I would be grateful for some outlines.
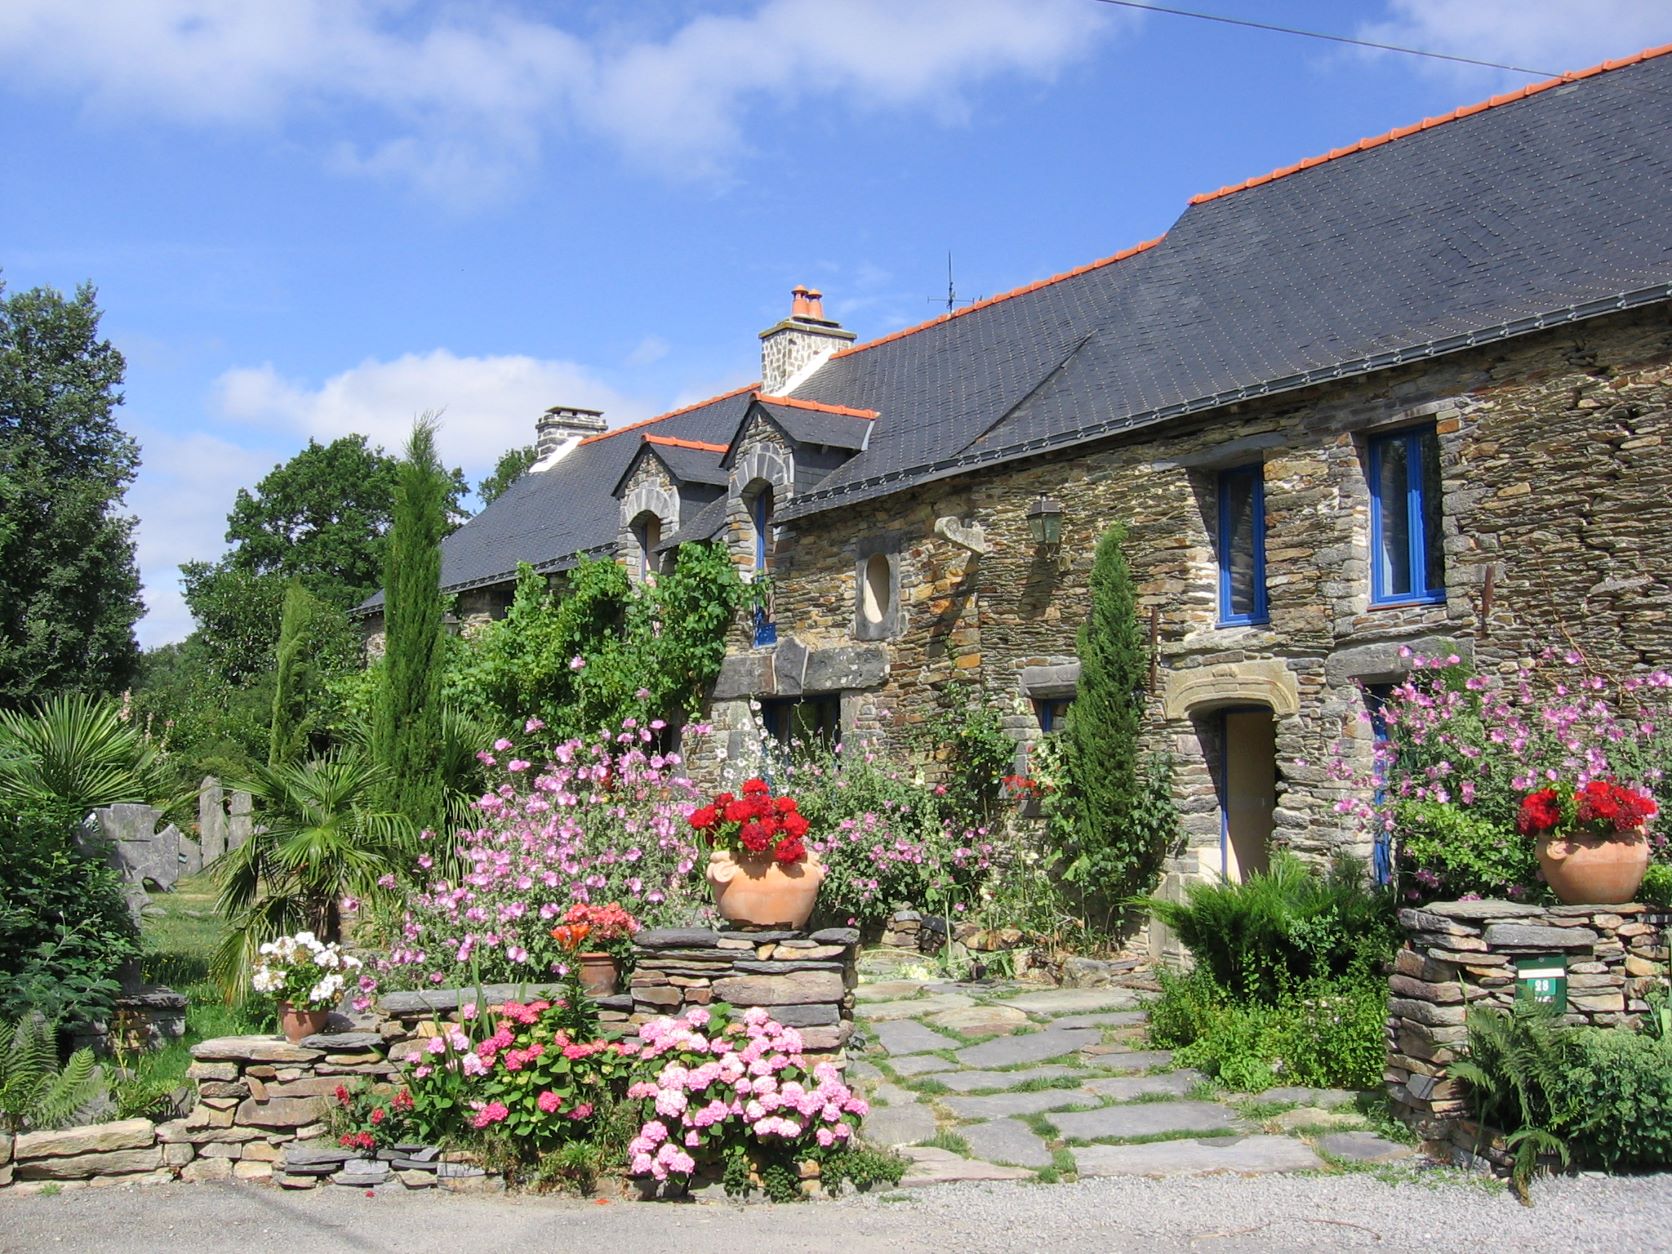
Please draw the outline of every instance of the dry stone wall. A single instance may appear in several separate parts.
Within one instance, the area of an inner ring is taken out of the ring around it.
[[[1642,904],[1544,907],[1500,901],[1471,900],[1435,903],[1399,912],[1405,938],[1389,981],[1388,1057],[1385,1079],[1395,1112],[1412,1127],[1436,1156],[1465,1159],[1476,1154],[1496,1164],[1504,1149],[1470,1119],[1459,1083],[1447,1076],[1467,1037],[1465,1017],[1469,1007],[1481,1005],[1507,1010],[1515,1003],[1518,968],[1534,959],[1562,958],[1566,971],[1566,1024],[1612,1028],[1632,1026],[1648,1009],[1644,995],[1667,970],[1668,952],[1663,917]]]

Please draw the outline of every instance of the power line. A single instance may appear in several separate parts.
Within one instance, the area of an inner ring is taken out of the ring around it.
[[[1096,0],[1106,5],[1191,18],[1235,26],[1332,42],[1480,67],[1504,70],[1540,78],[1562,78],[1559,72],[1541,70],[1491,61],[1441,53],[1357,38],[1160,5],[1140,0]]]

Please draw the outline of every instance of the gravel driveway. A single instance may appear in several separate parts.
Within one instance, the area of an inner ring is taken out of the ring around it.
[[[1204,1177],[1157,1180],[1106,1177],[1070,1185],[964,1184],[802,1205],[642,1204],[405,1193],[372,1196],[341,1186],[297,1194],[259,1185],[209,1184],[103,1188],[8,1200],[0,1209],[0,1251],[230,1251],[251,1254],[349,1250],[395,1254],[484,1250],[679,1251],[683,1254],[729,1254],[756,1247],[776,1254],[920,1250],[949,1251],[1273,1250],[1552,1251],[1672,1251],[1672,1176],[1549,1180],[1537,1185],[1532,1209],[1447,1173],[1393,1185],[1365,1173],[1325,1176]]]

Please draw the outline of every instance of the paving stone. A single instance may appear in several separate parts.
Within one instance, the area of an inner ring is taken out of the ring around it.
[[[1076,1068],[1052,1064],[1037,1067],[1003,1072],[981,1070],[936,1072],[925,1076],[926,1080],[936,1081],[954,1092],[969,1093],[984,1089],[1006,1090],[1033,1080],[1079,1074]]]
[[[1018,994],[997,999],[998,1004],[1015,1008],[1034,1015],[1051,1016],[1113,1011],[1131,1010],[1139,1007],[1140,999],[1134,991],[1122,988],[1094,989],[1072,989],[1063,988]]]
[[[1084,1047],[1098,1042],[1100,1034],[1097,1029],[1085,1028],[1049,1029],[1026,1035],[995,1039],[960,1050],[955,1056],[961,1064],[974,1068],[1000,1067],[1039,1062],[1076,1052]]]
[[[911,1104],[917,1101],[917,1095],[911,1091],[885,1081],[866,1086],[863,1090],[868,1101],[875,1105],[898,1106]]]
[[[1106,1071],[1117,1072],[1137,1072],[1168,1066],[1174,1057],[1171,1050],[1153,1050],[1143,1051],[1118,1050],[1097,1055],[1097,1066]]]
[[[1256,1099],[1263,1102],[1292,1102],[1315,1106],[1332,1107],[1351,1104],[1359,1095],[1353,1090],[1316,1088],[1303,1086],[1289,1086],[1270,1089],[1256,1095]]]
[[[937,1125],[933,1112],[919,1102],[898,1105],[874,1107],[862,1122],[862,1138],[871,1144],[884,1147],[898,1147],[911,1145],[928,1139],[936,1135]]]
[[[917,980],[890,980],[861,984],[854,990],[856,1001],[862,1004],[911,998],[916,997],[925,988],[925,982]]]
[[[1307,1145],[1293,1138],[1277,1135],[1176,1140],[1124,1146],[1091,1146],[1071,1150],[1080,1176],[1177,1176],[1221,1173],[1254,1174],[1316,1170],[1326,1165]]]
[[[1023,1180],[1034,1179],[1034,1172],[1025,1168],[1010,1167],[962,1157],[947,1150],[936,1147],[910,1147],[900,1152],[913,1162],[900,1182],[902,1187],[909,1187],[963,1181]]]
[[[1329,1134],[1320,1138],[1317,1143],[1320,1149],[1335,1156],[1369,1163],[1384,1163],[1400,1161],[1416,1157],[1417,1153],[1414,1147],[1393,1141],[1368,1131],[1344,1131]]]
[[[1206,1079],[1204,1074],[1193,1069],[1181,1069],[1156,1075],[1118,1076],[1088,1081],[1083,1087],[1092,1093],[1119,1101],[1131,1101],[1138,1098],[1166,1095],[1183,1096]]]
[[[878,1080],[884,1077],[882,1071],[871,1063],[863,1060],[851,1060],[845,1070],[846,1077],[850,1080]]]
[[[1053,1017],[1052,1027],[1090,1027],[1113,1028],[1142,1026],[1148,1022],[1148,1013],[1143,1010],[1120,1010]]]
[[[934,1027],[955,1031],[972,1036],[986,1036],[1012,1033],[1029,1022],[1025,1013],[1010,1007],[977,1005],[943,1011],[927,1016],[925,1022]]]
[[[1013,1118],[1004,1118],[960,1128],[960,1133],[968,1143],[974,1157],[989,1161],[1038,1168],[1050,1166],[1053,1160],[1046,1143],[1025,1124]]]
[[[1169,1133],[1215,1131],[1242,1127],[1233,1110],[1213,1102],[1181,1100],[1167,1102],[1133,1103],[1111,1106],[1096,1110],[1055,1114],[1048,1119],[1065,1138],[1088,1140],[1106,1138],[1134,1138]]]
[[[1075,1107],[1095,1106],[1100,1100],[1097,1096],[1080,1089],[1051,1089],[973,1096],[944,1097],[936,1099],[961,1120],[989,1120]]]
[[[1356,1111],[1331,1110],[1315,1106],[1303,1106],[1293,1108],[1278,1115],[1272,1122],[1282,1130],[1290,1132],[1303,1127],[1348,1127],[1362,1124],[1362,1120]]]
[[[900,1000],[871,1003],[862,1003],[856,1007],[856,1017],[872,1023],[903,1019],[920,1019],[937,1012],[968,1007],[974,1005],[974,999],[964,994],[947,993],[927,996],[905,1001]]]
[[[957,1040],[934,1031],[912,1019],[879,1022],[870,1029],[872,1037],[891,1055],[920,1054],[938,1050],[955,1049],[960,1045]]]
[[[945,1069],[948,1064],[944,1058],[933,1054],[919,1054],[890,1059],[890,1065],[897,1074],[903,1076],[915,1076]]]

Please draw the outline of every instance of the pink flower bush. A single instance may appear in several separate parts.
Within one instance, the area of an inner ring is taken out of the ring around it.
[[[458,836],[462,874],[438,879],[410,896],[399,939],[382,968],[386,983],[435,984],[549,978],[564,967],[564,953],[551,937],[551,928],[577,904],[615,902],[649,925],[672,919],[694,898],[697,852],[686,819],[698,796],[683,774],[680,754],[656,752],[653,728],[633,726],[595,742],[566,741],[542,756],[525,747],[507,765],[501,781],[477,803],[482,825]],[[494,747],[501,753],[517,747],[503,737]],[[701,735],[707,729],[694,726],[686,736]],[[492,765],[495,754],[478,755]]]
[[[661,1182],[672,1176],[689,1177],[700,1164],[716,1162],[730,1150],[761,1153],[774,1158],[796,1160],[847,1147],[869,1107],[843,1082],[840,1072],[828,1062],[808,1068],[800,1032],[773,1021],[764,1009],[752,1008],[733,1021],[723,1007],[693,1008],[680,1017],[656,1019],[640,1027],[642,1046],[628,1098],[646,1103],[648,1116],[628,1148],[629,1172]]]

